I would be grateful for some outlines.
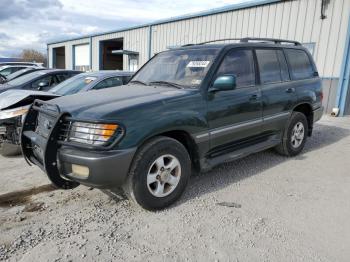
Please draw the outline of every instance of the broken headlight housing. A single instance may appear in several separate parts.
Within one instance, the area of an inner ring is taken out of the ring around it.
[[[8,119],[11,118],[25,115],[28,111],[29,110],[29,106],[23,106],[25,107],[21,107],[13,109],[4,110],[0,111],[0,120]]]

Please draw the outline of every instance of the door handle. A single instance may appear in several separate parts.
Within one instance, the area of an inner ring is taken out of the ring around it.
[[[295,92],[295,88],[288,88],[287,90],[286,88],[286,93],[294,93]]]
[[[250,96],[249,101],[254,101],[258,100],[258,95],[256,94],[252,95],[251,94],[251,98]]]

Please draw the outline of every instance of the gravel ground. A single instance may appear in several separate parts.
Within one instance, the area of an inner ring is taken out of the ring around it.
[[[22,158],[0,158],[0,260],[17,261],[197,261],[349,261],[350,255],[350,189],[350,118],[331,118],[325,117],[316,126],[313,137],[308,140],[304,153],[294,158],[287,158],[277,155],[271,150],[249,156],[243,159],[219,166],[210,172],[193,176],[185,194],[177,204],[166,210],[154,213],[145,211],[128,201],[112,197],[100,191],[81,186],[77,190],[64,191],[51,188],[46,177],[35,167],[28,167]]]

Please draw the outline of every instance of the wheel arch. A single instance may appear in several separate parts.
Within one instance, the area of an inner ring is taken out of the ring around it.
[[[178,129],[175,130],[171,130],[158,133],[150,137],[143,141],[142,145],[140,147],[156,137],[162,137],[160,136],[172,138],[177,141],[183,145],[187,151],[190,157],[192,164],[196,171],[200,169],[199,158],[199,154],[198,147],[190,133],[184,130]]]
[[[306,116],[308,125],[308,136],[310,136],[312,135],[313,125],[313,110],[311,104],[307,103],[300,103],[294,107],[292,111],[294,112],[298,112],[302,113]]]

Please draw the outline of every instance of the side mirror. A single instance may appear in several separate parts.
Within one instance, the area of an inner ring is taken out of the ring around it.
[[[49,82],[47,81],[43,81],[39,83],[38,86],[38,90],[40,90],[48,86],[49,86]]]
[[[234,75],[223,75],[217,77],[212,86],[210,89],[210,91],[216,92],[217,91],[221,91],[234,90],[236,87],[236,76]]]

